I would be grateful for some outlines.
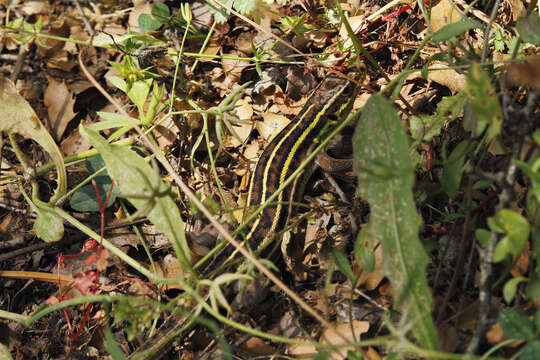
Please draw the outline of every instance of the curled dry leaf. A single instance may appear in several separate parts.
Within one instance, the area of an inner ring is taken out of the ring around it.
[[[449,68],[449,64],[437,61],[436,61],[430,66],[430,70],[428,74],[428,80],[436,82],[442,85],[447,87],[454,93],[461,91],[465,88],[466,80],[465,75],[457,73],[455,70]]]
[[[48,112],[48,124],[52,134],[56,141],[60,139],[64,133],[70,121],[74,118],[76,114],[73,110],[73,107],[75,103],[75,99],[73,97],[73,93],[68,90],[64,82],[58,82],[51,78],[49,78],[49,84],[44,95],[44,102]]]

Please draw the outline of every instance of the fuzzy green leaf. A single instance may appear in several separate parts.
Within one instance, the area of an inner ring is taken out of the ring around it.
[[[428,258],[418,236],[421,220],[417,213],[412,190],[414,179],[413,167],[409,152],[408,138],[395,111],[386,99],[378,95],[373,95],[364,108],[354,136],[354,151],[355,171],[358,177],[358,193],[369,202],[371,211],[368,234],[373,238],[380,240],[383,253],[383,274],[390,279],[395,298],[394,306],[410,320],[402,322],[411,325],[412,334],[425,348],[437,349],[437,336],[431,316],[431,295],[427,284],[425,271]]]

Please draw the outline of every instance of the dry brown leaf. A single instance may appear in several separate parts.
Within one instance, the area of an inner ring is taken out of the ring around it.
[[[283,128],[289,124],[290,120],[286,117],[275,113],[269,112],[262,114],[263,120],[262,122],[256,122],[256,128],[261,136],[267,141],[269,141],[280,132]]]
[[[365,353],[364,354],[365,359],[368,360],[382,360],[382,358],[378,352],[372,347],[369,347]]]
[[[154,129],[153,134],[155,137],[160,149],[166,149],[170,147],[177,139],[177,135],[180,131],[172,117],[168,117],[162,122]]]
[[[69,122],[74,118],[76,114],[73,110],[75,100],[72,93],[67,88],[64,82],[58,82],[51,78],[49,78],[49,84],[44,95],[44,102],[48,112],[48,125],[55,140],[58,141],[64,133]]]
[[[70,39],[85,41],[89,40],[89,36],[85,29],[80,25],[70,26]],[[76,44],[71,42],[66,42],[64,46],[64,50],[65,50],[70,54],[74,55],[78,55],[79,51],[80,51]],[[87,56],[89,54],[87,51]]]
[[[504,332],[501,327],[499,323],[498,322],[494,324],[493,324],[486,334],[486,339],[488,343],[493,345],[501,342],[508,339],[504,334]],[[516,340],[516,341],[509,344],[507,346],[514,348],[515,348],[521,345],[524,341],[520,340]]]
[[[65,156],[76,154],[90,149],[91,146],[89,142],[82,138],[79,133],[78,129],[74,129],[68,136],[68,137],[63,140],[60,147],[62,152]],[[88,115],[85,121],[85,123],[87,126],[93,123]]]
[[[49,12],[49,3],[46,1],[41,1],[25,1],[20,9],[21,11],[27,15],[46,14],[50,13]]]
[[[261,339],[256,337],[252,337],[240,346],[254,355],[263,356],[273,355],[278,353],[278,350],[274,347],[266,343]]]
[[[349,23],[354,33],[357,34],[361,29],[365,27],[366,23],[366,18],[362,15],[360,16],[355,16],[348,18]],[[343,47],[348,47],[352,46],[352,42],[346,29],[344,25],[342,25],[339,32],[339,41],[345,46]]]
[[[460,20],[461,16],[456,7],[452,5],[451,0],[442,0],[440,3],[432,7],[431,12],[431,22],[432,30],[435,32],[447,25],[454,23]]]
[[[248,61],[243,60],[229,59],[222,59],[221,62],[225,77],[224,81],[222,82],[221,86],[218,86],[220,89],[228,91],[232,89],[234,85],[241,83],[241,76],[242,72],[245,67],[250,65]],[[241,53],[237,51],[231,53],[223,55],[230,56],[235,56],[242,57]]]
[[[531,254],[530,248],[530,244],[527,242],[524,250],[519,256],[513,267],[510,272],[512,276],[516,277],[523,276],[526,272],[527,274],[529,266],[530,262]]]
[[[254,169],[256,161],[257,161],[258,157],[259,148],[259,144],[257,141],[253,141],[255,142],[248,143],[244,150],[243,155],[244,158],[249,161],[250,167],[249,165],[249,169],[244,167],[235,168],[234,173],[239,176],[244,176],[248,170],[250,170]]]
[[[68,52],[64,49],[60,49],[47,58],[47,66],[51,68],[58,69],[66,72],[70,72],[76,65],[75,61],[68,56]]]
[[[526,16],[527,12],[522,0],[508,0],[509,5],[510,5],[512,16],[512,20],[515,22],[518,18]]]
[[[540,57],[538,56],[533,57],[527,58],[526,62],[522,63],[513,63],[508,66],[507,77],[509,83],[515,86],[524,86],[531,87],[540,92]]]
[[[288,354],[293,356],[297,359],[312,359],[318,354],[318,350],[315,346],[306,344],[293,344],[288,346]]]
[[[365,333],[369,330],[370,326],[369,322],[354,320],[352,323],[338,323],[340,324],[333,323],[324,331],[319,341],[324,344],[333,345],[342,345],[359,340],[361,334]],[[338,351],[330,353],[330,359],[335,360],[345,360],[347,357],[347,353],[349,350],[354,351],[355,347],[340,347]]]
[[[444,62],[434,61],[430,67],[430,71],[428,73],[428,80],[436,82],[440,84],[449,88],[453,93],[457,93],[465,88],[466,80],[465,75],[457,73],[455,70],[449,68],[449,64],[443,63]]]
[[[132,278],[132,280],[128,289],[129,293],[130,293],[137,296],[147,296],[152,297],[155,295],[155,291],[145,282],[141,280],[136,278]]]
[[[232,147],[236,147],[241,145],[245,143],[249,136],[251,132],[252,128],[252,124],[250,121],[253,114],[253,109],[251,105],[246,99],[241,99],[237,101],[235,106],[236,114],[241,121],[245,122],[238,125],[233,126],[233,128],[239,138],[230,134],[225,141],[226,145]]]
[[[145,14],[151,15],[152,6],[150,2],[139,0],[135,0],[133,6],[134,4],[134,10],[130,12],[129,17],[128,23],[131,30],[138,32],[140,32],[139,26],[138,19],[140,15]]]

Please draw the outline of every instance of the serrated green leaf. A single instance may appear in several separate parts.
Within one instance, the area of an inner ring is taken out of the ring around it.
[[[533,11],[528,17],[519,18],[517,21],[516,26],[517,29],[524,42],[530,43],[534,45],[540,45],[540,15],[536,12]]]
[[[250,15],[259,7],[263,5],[258,2],[258,0],[239,0],[241,1],[236,0],[234,3],[234,8],[240,13],[244,15]]]
[[[82,137],[91,143],[100,154],[107,165],[108,172],[124,195],[130,195],[128,199],[138,210],[147,210],[146,216],[170,241],[177,256],[185,269],[189,269],[191,265],[191,256],[185,236],[183,222],[178,208],[167,191],[168,187],[155,173],[146,160],[130,149],[109,144],[105,139],[95,132],[80,125],[79,130]]]
[[[427,283],[425,271],[428,262],[428,258],[418,236],[421,219],[417,213],[412,191],[414,179],[413,167],[409,153],[409,141],[399,118],[389,102],[380,95],[374,95],[368,101],[364,108],[354,136],[354,155],[355,171],[358,177],[358,192],[362,198],[369,202],[371,211],[369,225],[369,236],[380,241],[383,253],[383,274],[390,280],[395,298],[394,306],[410,321],[402,321],[411,325],[413,336],[426,348],[437,349],[437,336],[431,316],[431,295]]]
[[[429,142],[436,136],[440,135],[441,130],[448,118],[447,114],[450,113],[452,115],[450,120],[456,119],[463,111],[466,101],[466,95],[464,92],[460,92],[452,96],[443,97],[437,105],[437,109],[435,115],[426,115],[412,116],[410,119],[410,129],[412,138],[423,141]]]
[[[461,35],[467,31],[475,28],[479,28],[480,24],[476,22],[468,20],[467,21],[463,20],[464,21],[459,21],[445,26],[436,32],[433,36],[432,41],[435,43],[439,43]]]
[[[533,338],[535,334],[533,324],[531,320],[524,314],[513,309],[507,308],[500,311],[498,317],[498,321],[506,336],[512,339],[521,339],[525,340]]]
[[[229,11],[224,8],[218,8],[212,4],[212,3],[207,0],[205,0],[206,2],[206,6],[209,10],[210,14],[214,15],[214,19],[218,24],[226,22],[230,14]],[[222,3],[227,6],[227,7],[232,8],[232,7],[234,0],[222,0],[221,3]]]

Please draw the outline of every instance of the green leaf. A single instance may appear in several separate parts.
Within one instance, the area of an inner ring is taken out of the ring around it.
[[[503,295],[504,299],[508,304],[512,301],[515,296],[519,283],[528,281],[528,279],[524,277],[516,277],[506,282],[503,288]]]
[[[491,230],[496,232],[499,233],[504,233],[504,230],[497,221],[495,217],[489,217],[487,220],[488,225]]]
[[[105,120],[92,124],[87,127],[95,131],[108,130],[113,128],[126,127],[131,128],[131,123],[124,115],[116,113],[104,112],[97,112],[98,116]],[[136,124],[141,125],[138,119],[131,118]]]
[[[144,105],[147,99],[152,85],[153,79],[147,79],[145,80],[135,81],[130,88],[127,93],[129,97],[137,107],[140,115],[139,117],[142,118],[144,117]]]
[[[330,354],[327,352],[323,350],[320,350],[314,358],[314,360],[326,360],[330,359]]]
[[[512,339],[521,339],[525,340],[533,338],[535,334],[533,324],[531,320],[524,314],[513,309],[507,308],[500,311],[498,317],[498,321],[506,336]]]
[[[101,32],[94,37],[92,44],[97,47],[112,48],[116,48],[117,44],[121,44],[128,40],[133,39],[139,40],[147,45],[165,45],[166,43],[162,40],[155,37],[147,34],[129,33],[121,35]]]
[[[54,140],[43,125],[30,105],[23,97],[19,95],[14,84],[9,80],[0,75],[0,132],[5,132],[9,134],[17,134],[27,139],[31,139],[39,144],[49,155],[56,167],[57,179],[56,177],[57,186],[53,195],[47,203],[44,202],[39,199],[38,186],[33,186],[32,200],[25,196],[33,211],[37,212],[38,217],[34,224],[34,228],[38,237],[47,242],[53,242],[61,239],[64,231],[62,218],[50,210],[55,205],[56,201],[66,193],[67,185],[67,180],[63,157]],[[34,169],[24,169],[31,172]]]
[[[169,17],[170,17],[170,11],[166,4],[155,2],[151,12],[153,17],[158,21],[159,21],[163,24],[167,22]]]
[[[460,92],[452,96],[443,97],[437,105],[437,109],[435,115],[426,115],[412,116],[410,119],[410,128],[412,139],[429,142],[436,136],[440,135],[441,130],[447,120],[453,120],[462,113],[467,100],[465,92]],[[448,119],[448,112],[452,115],[450,119]]]
[[[480,67],[477,63],[473,63],[471,68],[467,75],[466,86],[466,90],[470,103],[472,112],[474,119],[468,117],[464,123],[465,129],[472,132],[476,136],[480,136],[487,127],[487,132],[486,141],[489,142],[496,136],[500,134],[502,123],[502,112],[497,93],[491,84],[491,79],[487,72]]]
[[[409,140],[396,113],[389,102],[380,95],[373,95],[366,104],[354,135],[354,166],[358,179],[358,192],[361,197],[369,202],[371,210],[368,233],[371,238],[380,240],[383,254],[383,274],[390,280],[395,298],[394,307],[407,317],[402,323],[410,326],[413,335],[426,349],[437,349],[437,336],[431,316],[431,294],[427,284],[425,270],[428,262],[428,258],[418,236],[421,219],[418,215],[413,198],[413,188],[414,176],[412,163],[409,154]]]
[[[109,173],[124,196],[139,210],[148,210],[146,216],[170,241],[177,256],[185,269],[189,269],[191,265],[191,256],[185,236],[183,222],[178,208],[168,191],[168,187],[159,177],[146,160],[130,149],[109,144],[105,139],[95,132],[80,125],[79,130],[81,135],[85,140],[89,141],[100,154],[105,162]]]
[[[106,329],[106,346],[107,352],[111,355],[112,359],[117,360],[122,360],[127,359],[125,355],[116,341],[111,331],[109,326],[107,325],[105,331]]]
[[[212,3],[207,0],[205,0],[206,2],[206,6],[209,10],[210,14],[214,15],[214,19],[218,24],[226,22],[230,14],[229,11],[224,8],[218,8],[212,4]],[[227,6],[227,7],[232,8],[232,7],[234,0],[222,0],[221,3],[222,3]]]
[[[525,293],[528,299],[532,300],[539,299],[540,297],[540,280],[536,279],[531,281],[527,284],[527,285]]]
[[[139,29],[140,27],[140,32],[144,34],[148,31],[154,31],[160,28],[162,24],[158,21],[156,20],[148,14],[141,14],[138,19]]]
[[[475,28],[479,28],[480,24],[476,22],[468,20],[468,21],[462,20],[464,21],[459,21],[445,26],[436,32],[433,36],[432,41],[435,43],[439,43],[461,35],[467,31]]]
[[[53,209],[46,206],[32,207],[33,211],[37,213],[37,217],[35,222],[33,228],[36,232],[37,236],[46,242],[55,242],[61,240],[64,232],[63,219],[51,210]]]
[[[256,0],[239,0],[241,1],[236,0],[234,3],[234,7],[237,11],[243,15],[250,15],[259,7],[263,5]]]
[[[350,360],[363,360],[364,358],[362,353],[358,351],[347,350],[347,359]]]
[[[70,200],[70,205],[74,210],[82,212],[90,211],[91,212],[99,212],[99,205],[94,187],[92,184],[87,184],[73,194]],[[98,190],[102,206],[103,206],[111,190],[112,181],[106,170],[98,175],[93,179]],[[93,174],[105,167],[105,164],[101,156],[94,156],[86,159],[86,167],[90,175]],[[114,186],[111,193],[109,200],[106,205],[107,208],[113,205],[117,196],[120,192],[117,186]]]
[[[356,277],[348,260],[346,256],[340,252],[336,251],[332,251],[332,258],[338,269],[350,280],[353,285],[355,282]]]
[[[538,354],[540,354],[540,341],[536,340],[536,341],[529,342],[529,343],[525,345],[519,358],[519,360],[537,360],[538,358]]]
[[[516,26],[517,29],[524,42],[530,43],[534,45],[540,45],[540,17],[538,13],[533,11],[528,17],[519,18],[517,21]]]
[[[1,343],[0,344],[0,360],[13,360],[9,348],[5,345]]]
[[[491,234],[488,230],[480,228],[475,231],[475,235],[479,243],[483,246],[487,245],[487,244],[489,241]]]
[[[506,235],[499,243],[496,248],[495,253],[501,256],[505,251],[508,254],[518,255],[523,251],[530,234],[530,226],[526,218],[514,211],[506,209],[502,209],[497,214],[495,219],[496,221],[504,231]],[[502,260],[499,256],[496,260],[494,256],[494,261]],[[500,245],[499,253],[497,253],[497,249]]]
[[[464,140],[458,144],[444,163],[441,179],[441,184],[443,189],[451,199],[455,196],[459,187],[464,169],[464,164],[466,156],[470,148],[471,141],[467,140]]]

